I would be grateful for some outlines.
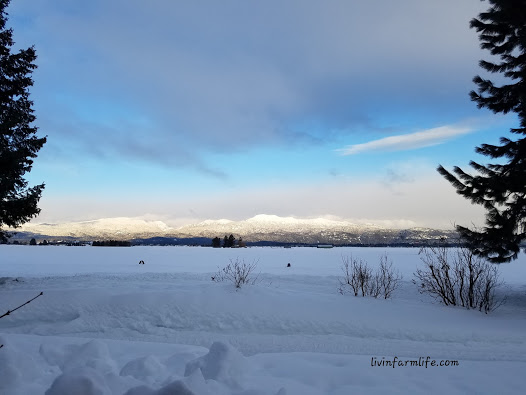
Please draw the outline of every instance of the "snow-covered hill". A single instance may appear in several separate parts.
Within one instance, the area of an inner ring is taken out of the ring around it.
[[[75,222],[56,224],[47,224],[49,223],[35,224],[30,223],[24,225],[18,230],[44,236],[61,237],[70,237],[82,239],[116,239],[120,240],[133,238],[144,237],[163,236],[175,230],[161,221],[149,221],[132,218],[119,217],[115,218],[100,219],[91,221]]]
[[[249,242],[267,241],[291,243],[369,244],[377,244],[411,242],[429,239],[437,239],[443,236],[452,237],[451,232],[421,228],[405,229],[390,229],[371,224],[358,224],[348,221],[322,218],[304,219],[261,214],[245,220],[235,221],[226,219],[208,220],[174,229],[161,221],[149,221],[132,218],[110,218],[91,221],[56,224],[27,224],[18,230],[33,235],[37,235],[41,238],[74,238],[82,240],[109,239],[125,240],[136,239],[144,239],[156,237],[191,238],[199,237],[214,238],[232,234],[237,238],[241,238]]]
[[[304,243],[335,243],[342,240],[349,239],[349,235],[357,236],[383,230],[379,226],[367,225],[359,225],[345,221],[339,221],[321,218],[309,219],[301,219],[290,217],[283,217],[261,214],[243,221],[232,221],[222,220],[214,221],[210,220],[178,228],[178,233],[190,236],[211,237],[221,236],[232,234],[250,241],[258,241],[262,240]]]
[[[182,227],[177,230],[179,234],[185,237],[222,237],[230,234],[248,241],[269,241],[293,243],[311,243],[348,244],[373,244],[398,243],[431,239],[438,239],[443,236],[452,237],[452,232],[424,228],[416,228],[403,230],[386,228],[372,224],[358,224],[347,221],[322,218],[306,219],[301,219],[290,217],[281,217],[273,215],[259,215],[242,221],[230,221],[226,220],[208,221]]]

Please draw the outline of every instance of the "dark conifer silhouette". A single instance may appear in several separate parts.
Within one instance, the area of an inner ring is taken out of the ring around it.
[[[221,246],[221,239],[220,241],[219,237],[216,237],[212,239],[212,247],[215,248],[220,248]]]
[[[40,149],[46,141],[45,137],[40,138],[36,136],[37,128],[32,125],[36,118],[33,114],[32,102],[29,98],[29,89],[33,84],[32,73],[35,68],[36,53],[33,47],[12,53],[11,48],[14,44],[12,37],[12,29],[6,28],[7,16],[6,8],[11,0],[0,0],[0,173],[0,240],[5,242],[8,235],[1,228],[5,226],[15,228],[35,217],[40,211],[37,205],[45,184],[29,187],[24,175],[31,170],[33,161]]]
[[[231,234],[228,239],[228,247],[233,248],[235,245],[236,240],[232,234]]]
[[[483,144],[476,148],[476,152],[497,160],[493,163],[484,165],[471,161],[470,166],[476,171],[475,175],[468,174],[458,167],[454,167],[453,174],[439,165],[438,170],[456,189],[457,193],[486,209],[486,226],[480,230],[457,226],[458,230],[475,254],[482,256],[496,263],[509,261],[517,258],[521,243],[526,237],[526,0],[489,0],[490,8],[471,21],[469,26],[479,33],[481,48],[489,50],[491,54],[501,58],[499,63],[481,60],[480,67],[491,73],[499,73],[506,78],[505,83],[498,85],[477,75],[473,80],[478,87],[477,91],[470,92],[471,99],[481,108],[487,108],[496,113],[517,113],[521,127],[510,130],[516,136],[502,137],[499,145]]]

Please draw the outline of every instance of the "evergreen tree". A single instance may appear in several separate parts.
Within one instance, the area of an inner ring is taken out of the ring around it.
[[[11,53],[11,48],[14,44],[12,37],[12,29],[6,28],[7,16],[6,8],[11,0],[0,0],[0,236],[0,240],[6,240],[7,234],[1,229],[2,225],[15,228],[28,221],[41,211],[37,206],[45,184],[29,187],[24,175],[31,170],[34,158],[47,139],[36,137],[37,128],[31,124],[37,119],[33,114],[32,102],[29,98],[29,88],[34,84],[31,76],[35,67],[36,54],[33,47],[21,50],[16,53]]]
[[[526,0],[489,0],[490,8],[471,21],[469,26],[478,32],[482,48],[489,50],[491,54],[500,58],[499,62],[480,61],[479,66],[491,73],[499,73],[505,77],[505,83],[499,86],[490,80],[477,76],[473,80],[479,90],[470,92],[471,99],[481,108],[487,108],[496,113],[517,113],[521,127],[512,129],[513,136],[500,138],[500,145],[483,144],[476,148],[476,152],[494,159],[501,159],[485,166],[471,160],[470,166],[476,171],[475,175],[468,174],[458,167],[454,167],[452,174],[439,165],[438,170],[456,189],[458,193],[476,204],[482,205],[486,211],[486,226],[480,230],[457,226],[458,231],[475,253],[488,259],[493,262],[506,262],[517,258],[521,243],[526,237]]]
[[[231,234],[228,239],[228,247],[233,248],[235,245],[236,240],[235,239],[233,235]]]
[[[219,237],[216,237],[212,239],[212,247],[215,248],[220,248],[221,244],[221,239],[220,241]]]

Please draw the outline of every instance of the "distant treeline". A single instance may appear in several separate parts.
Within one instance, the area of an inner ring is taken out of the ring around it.
[[[106,240],[108,241],[94,241],[92,244],[92,246],[113,247],[130,247],[132,242],[128,241]]]
[[[212,239],[204,237],[177,238],[170,237],[151,237],[153,238],[141,239],[135,239],[131,240],[132,246],[207,246],[207,247],[211,245]]]
[[[165,245],[196,246],[220,248],[253,247],[314,247],[321,243],[297,242],[275,241],[266,240],[258,241],[244,241],[240,236],[237,240],[234,235],[226,236],[222,238],[217,237],[213,238],[200,237],[188,238],[176,238],[156,237],[145,239],[136,239],[129,241],[123,241],[111,240],[90,242],[86,241],[62,240],[37,240],[33,237],[29,242],[26,240],[12,240],[10,244],[31,245],[52,245],[83,246],[87,245],[100,246],[125,247],[137,245]],[[454,247],[459,246],[459,241],[455,239],[430,239],[426,240],[407,240],[399,242],[367,243],[322,243],[320,244],[330,244],[335,247],[421,247],[434,245],[438,244],[449,247]],[[526,247],[523,242],[522,247]]]
[[[229,236],[225,235],[221,244],[221,238],[217,237],[216,237],[212,239],[212,247],[215,248],[221,248],[221,247],[225,248],[246,247],[246,243],[243,241],[241,237],[237,240],[232,234]]]
[[[12,243],[14,245],[26,245],[28,244],[32,246],[34,245],[43,246],[84,246],[89,244],[88,242],[74,241],[68,241],[60,240],[56,241],[52,240],[48,241],[44,239],[39,242],[33,237],[28,243],[24,240],[13,240]]]

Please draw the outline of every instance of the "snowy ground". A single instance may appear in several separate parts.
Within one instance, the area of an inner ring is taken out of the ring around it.
[[[522,393],[526,387],[526,255],[511,264],[500,265],[501,275],[508,285],[508,302],[498,310],[488,315],[475,311],[441,306],[419,293],[411,282],[413,273],[420,264],[417,249],[336,248],[327,250],[311,248],[272,248],[222,249],[179,247],[143,247],[121,248],[29,246],[0,246],[0,315],[43,291],[44,295],[0,321],[0,394],[94,395],[99,394],[140,395],[217,394],[272,395],[422,393],[438,394],[489,393]],[[401,287],[389,301],[343,295],[337,292],[342,255],[355,255],[376,266],[385,251],[405,278]],[[239,259],[249,263],[258,260],[258,284],[235,291],[231,284],[211,282],[211,275],[231,259]],[[456,366],[431,366],[432,360]],[[396,357],[395,367],[383,366]]]

